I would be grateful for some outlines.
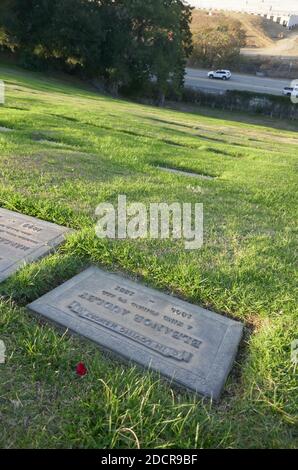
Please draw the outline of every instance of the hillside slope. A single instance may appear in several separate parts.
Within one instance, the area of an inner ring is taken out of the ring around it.
[[[7,348],[7,363],[0,366],[1,425],[0,447],[61,448],[133,448],[297,447],[297,369],[291,361],[291,342],[298,337],[296,264],[297,244],[297,178],[298,134],[294,124],[279,121],[280,130],[274,121],[200,109],[193,114],[141,105],[98,95],[90,91],[45,76],[2,65],[0,69],[0,78],[6,81],[7,104],[0,110],[0,206],[71,227],[76,231],[65,245],[52,255],[23,269],[0,287],[0,339],[4,340]],[[172,387],[152,374],[121,363],[107,356],[91,343],[79,337],[73,337],[30,315],[24,306],[92,263],[111,271],[122,272],[134,279],[246,323],[246,332],[236,364],[226,386],[221,402],[217,405]],[[96,206],[101,202],[116,202],[118,194],[126,194],[129,202],[199,202],[204,204],[205,231],[203,249],[185,252],[183,241],[161,240],[110,241],[97,239],[94,232]],[[158,166],[181,169],[211,177],[203,179],[164,173]],[[82,380],[75,375],[75,365],[81,360],[87,365],[88,373]]]
[[[212,15],[205,11],[201,10],[194,10],[193,15],[192,30],[194,34],[199,30],[201,24],[206,22],[212,27],[216,25],[222,19],[235,19],[239,21],[247,36],[247,45],[244,53],[271,55],[285,55],[298,56],[298,31],[289,31],[280,25],[262,17],[251,15],[232,12],[212,12]]]

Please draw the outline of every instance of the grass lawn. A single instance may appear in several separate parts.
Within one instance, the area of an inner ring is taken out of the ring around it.
[[[291,360],[291,342],[298,337],[297,282],[297,179],[298,143],[297,124],[203,109],[187,113],[178,110],[160,109],[101,96],[79,86],[4,65],[0,66],[0,77],[7,85],[6,107],[0,107],[0,127],[11,128],[11,132],[0,131],[0,206],[76,229],[65,245],[49,257],[25,267],[0,286],[0,337],[7,346],[7,362],[0,366],[0,447],[92,448],[137,447],[148,448],[199,447],[298,447],[298,369]],[[238,358],[219,405],[174,388],[156,375],[116,361],[82,338],[71,336],[29,313],[25,308],[27,304],[73,276],[92,263],[110,271],[122,272],[136,280],[245,323],[246,329]],[[205,224],[205,241],[202,250],[186,252],[183,241],[162,240],[110,241],[96,239],[94,231],[96,206],[101,202],[116,202],[119,194],[126,194],[129,202],[204,202]],[[159,165],[216,177],[212,179],[197,179],[159,171]],[[76,377],[75,366],[80,360],[87,365],[89,373],[83,378]]]

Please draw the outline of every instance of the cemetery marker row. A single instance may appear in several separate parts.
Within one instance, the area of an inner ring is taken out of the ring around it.
[[[220,396],[221,392],[234,361],[243,332],[242,324],[173,297],[133,282],[122,276],[108,273],[93,266],[81,273],[28,306],[31,310],[64,327],[95,342],[101,347],[126,359],[152,369],[179,385],[217,400]],[[0,282],[6,279],[23,265],[48,254],[63,241],[70,229],[0,208]]]

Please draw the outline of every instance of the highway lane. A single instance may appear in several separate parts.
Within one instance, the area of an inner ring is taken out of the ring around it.
[[[252,92],[272,94],[281,96],[283,88],[287,86],[290,86],[291,80],[281,79],[275,79],[264,77],[259,77],[252,75],[234,74],[232,70],[232,78],[227,81],[211,79],[207,78],[208,70],[187,68],[185,82],[186,86],[193,88],[216,93],[220,93],[221,91],[232,90],[250,91]]]

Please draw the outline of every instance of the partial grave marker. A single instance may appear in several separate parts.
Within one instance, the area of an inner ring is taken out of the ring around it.
[[[234,361],[243,332],[243,324],[131,281],[121,276],[105,272],[95,267],[91,267],[64,284],[27,306],[33,311],[44,316],[70,330],[92,340],[102,347],[129,360],[159,372],[166,377],[179,385],[217,400],[221,392]]]
[[[58,147],[65,147],[72,148],[72,146],[68,144],[64,144],[64,143],[52,140],[43,139],[39,139],[34,141],[37,142],[37,143],[51,146]]]
[[[10,128],[5,127],[1,126],[0,127],[0,132],[12,132],[12,129]]]
[[[56,247],[64,241],[65,235],[71,231],[70,229],[48,222],[43,221],[36,218],[21,214],[1,208],[0,209],[0,283],[18,270],[24,263],[32,262],[50,253]]]
[[[49,131],[46,133],[34,132],[32,135],[32,139],[33,141],[39,143],[37,144],[51,145],[49,146],[61,147],[72,148],[74,147],[70,144],[64,143],[59,140],[59,136],[56,136],[54,132]]]
[[[183,170],[173,169],[175,168],[161,167],[159,165],[158,169],[166,172],[176,174],[180,176],[184,176],[196,178],[201,179],[211,180],[215,179],[215,177],[207,175],[195,173],[193,172],[188,172]]]

